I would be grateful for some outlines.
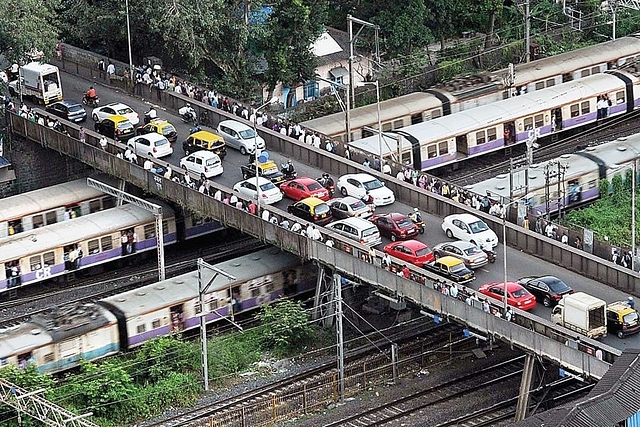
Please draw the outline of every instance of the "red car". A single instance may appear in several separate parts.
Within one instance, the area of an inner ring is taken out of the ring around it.
[[[413,264],[422,268],[425,263],[429,263],[434,261],[434,254],[430,247],[421,241],[413,240],[408,240],[401,242],[393,242],[385,245],[383,251],[394,257]]]
[[[369,221],[373,222],[378,228],[382,236],[389,237],[394,242],[397,240],[404,240],[412,238],[419,234],[419,228],[406,215],[399,213],[391,213],[387,214],[377,214],[370,217]]]
[[[508,289],[507,301],[508,305],[526,311],[531,310],[536,307],[536,297],[532,294],[521,285],[516,282],[507,282],[507,291]],[[483,294],[496,299],[500,301],[504,301],[504,292],[503,294],[504,283],[500,282],[492,282],[480,286],[479,292]]]
[[[301,177],[285,182],[279,187],[286,197],[298,201],[310,197],[315,197],[327,202],[330,198],[329,190],[327,190],[315,180],[307,177]]]

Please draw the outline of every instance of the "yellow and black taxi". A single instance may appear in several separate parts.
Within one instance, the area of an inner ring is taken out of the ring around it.
[[[135,130],[133,124],[126,117],[118,115],[112,115],[99,122],[96,122],[94,127],[96,132],[118,141],[124,142],[135,136]]]
[[[260,162],[256,159],[255,161],[241,166],[242,175],[245,180],[256,176],[256,166],[258,171],[259,176],[267,178],[274,184],[278,186],[284,181],[284,176],[274,161],[269,160],[265,162]]]
[[[223,137],[212,132],[200,130],[190,135],[182,144],[185,155],[188,155],[197,151],[204,150],[212,152],[218,155],[222,160],[226,155],[226,145]]]
[[[436,259],[433,263],[423,264],[423,268],[424,268],[446,278],[460,284],[471,282],[476,279],[474,272],[467,267],[465,263],[461,259],[451,256],[445,256]]]
[[[177,140],[177,132],[175,127],[171,123],[166,120],[162,119],[153,119],[148,123],[142,126],[139,126],[136,130],[136,135],[144,135],[150,133],[157,133],[165,137],[169,142],[172,146]]]
[[[640,319],[637,311],[631,307],[627,302],[620,301],[607,305],[607,326],[608,332],[616,334],[621,339],[627,336],[640,332]]]
[[[319,225],[324,225],[332,221],[333,217],[330,208],[327,203],[316,197],[309,197],[288,206],[288,212],[300,218]]]

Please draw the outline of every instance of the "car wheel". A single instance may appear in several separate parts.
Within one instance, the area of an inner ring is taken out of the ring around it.
[[[617,334],[618,338],[623,339],[625,337],[623,332],[622,331],[618,331]]]
[[[100,121],[99,120],[98,116],[96,116],[98,115],[94,113],[93,115],[92,113],[92,119],[96,122]]]
[[[452,231],[449,229],[447,229],[446,232],[446,236],[451,239],[454,237]]]
[[[392,242],[396,242],[397,241],[397,237],[396,235],[392,233],[390,237],[390,238]]]
[[[543,305],[546,307],[551,307],[552,303],[551,299],[547,296],[545,296],[543,300]]]
[[[240,152],[243,156],[246,156],[247,155],[247,151],[245,147],[241,145]]]
[[[345,187],[342,187],[340,190],[341,193],[343,197],[347,197],[348,195],[347,191]]]

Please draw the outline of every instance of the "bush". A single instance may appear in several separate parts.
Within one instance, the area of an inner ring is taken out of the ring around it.
[[[176,336],[156,338],[145,343],[140,350],[136,352],[133,362],[129,371],[132,376],[136,381],[141,383],[148,382],[155,383],[163,379],[172,372],[199,372],[201,368],[201,355],[196,346],[191,343],[183,342]]]
[[[282,354],[287,354],[295,350],[298,346],[307,342],[314,336],[314,329],[309,322],[309,316],[304,309],[300,302],[285,299],[271,305],[263,306],[258,316],[262,323],[263,333],[261,342],[265,349],[272,350]]]

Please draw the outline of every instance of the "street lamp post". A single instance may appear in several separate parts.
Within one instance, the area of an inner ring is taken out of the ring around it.
[[[132,85],[133,83],[134,76],[133,69],[132,57],[131,40],[130,25],[129,10],[129,4],[128,0],[125,0],[126,10],[127,37],[128,41],[129,65],[129,71],[131,82]]]
[[[383,156],[382,130],[381,125],[380,97],[379,80],[371,82],[360,82],[355,85],[361,87],[368,85],[375,85],[376,89],[377,116],[378,126],[378,132],[379,154],[381,172],[384,163]]]
[[[254,136],[255,175],[256,181],[256,215],[260,216],[260,198],[261,198],[259,182],[259,164],[258,157],[259,157],[257,141],[257,120],[258,112],[265,107],[273,104],[277,102],[278,98],[274,95],[269,101],[256,108],[254,112],[253,124]]]
[[[514,204],[520,202],[529,198],[529,194],[520,199],[514,200],[504,205],[504,212],[502,216],[503,238],[503,294],[504,312],[506,313],[508,307],[507,276],[507,246],[506,219],[509,211],[509,207]]]

